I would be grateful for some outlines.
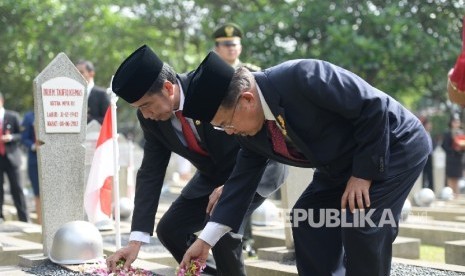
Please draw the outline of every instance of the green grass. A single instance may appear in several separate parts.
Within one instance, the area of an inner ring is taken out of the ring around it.
[[[435,246],[429,245],[421,245],[420,248],[420,260],[425,261],[439,263],[445,263],[445,251],[444,247]]]

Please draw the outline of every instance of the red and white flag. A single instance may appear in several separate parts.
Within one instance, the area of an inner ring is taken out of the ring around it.
[[[112,207],[112,193],[114,170],[114,160],[115,156],[113,147],[112,130],[112,124],[111,107],[108,107],[101,128],[95,151],[93,158],[91,167],[84,196],[84,205],[88,219],[91,223],[95,223],[111,219]]]

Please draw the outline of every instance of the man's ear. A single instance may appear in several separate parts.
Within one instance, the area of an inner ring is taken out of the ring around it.
[[[169,95],[169,96],[173,96],[174,92],[174,87],[173,83],[169,82],[171,81],[165,80],[164,84],[163,85],[164,88],[168,91]]]
[[[257,103],[257,98],[255,94],[253,92],[249,91],[244,91],[243,93],[242,91],[241,98],[243,98],[244,101],[245,99],[245,104],[246,104],[248,108],[252,108],[252,109],[256,107]]]
[[[247,102],[253,101],[255,98],[254,94],[250,91],[246,91],[242,92],[241,96],[239,96],[247,100]]]

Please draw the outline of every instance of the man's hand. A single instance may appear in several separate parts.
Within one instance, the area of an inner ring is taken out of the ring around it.
[[[106,263],[108,268],[111,272],[116,272],[116,266],[118,261],[122,259],[126,260],[125,261],[123,268],[125,270],[129,270],[129,269],[131,265],[136,259],[138,255],[138,253],[142,244],[142,242],[136,241],[130,241],[127,246],[120,249],[106,259]]]
[[[346,186],[345,192],[343,193],[341,201],[341,209],[345,211],[347,202],[349,203],[349,207],[352,214],[357,207],[362,210],[366,207],[370,207],[371,201],[370,203],[369,191],[372,181],[359,178],[351,176]]]
[[[223,189],[224,185],[218,187],[210,194],[209,198],[209,202],[206,211],[207,214],[211,216],[214,209],[223,191]]]
[[[208,254],[211,247],[209,244],[204,241],[200,239],[197,239],[189,248],[184,255],[181,264],[180,262],[180,267],[183,268],[188,268],[191,260],[197,260],[199,261],[201,265],[205,265]]]
[[[12,134],[6,134],[2,135],[2,141],[5,143],[11,142],[13,139],[13,138]]]

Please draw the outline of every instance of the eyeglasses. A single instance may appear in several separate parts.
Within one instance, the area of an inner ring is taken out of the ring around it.
[[[231,123],[233,122],[237,107],[240,97],[240,95],[236,100],[234,108],[233,113],[230,120],[228,124],[224,124],[216,126],[217,125],[213,125],[213,128],[216,130],[223,131],[236,129],[234,125]]]

